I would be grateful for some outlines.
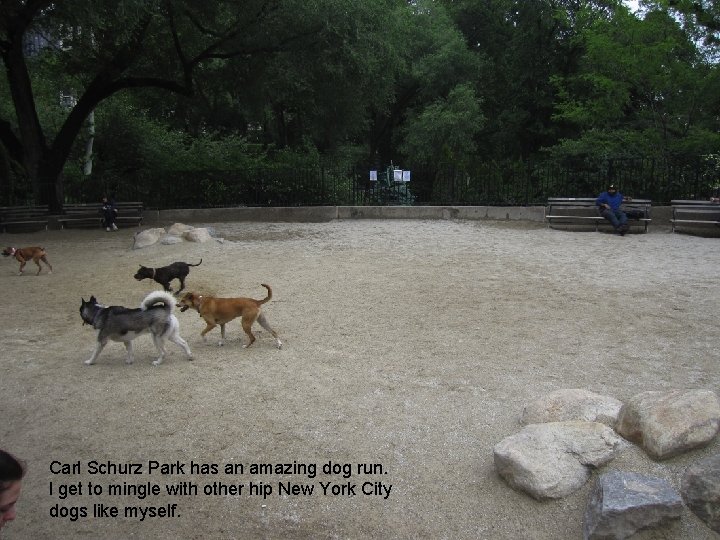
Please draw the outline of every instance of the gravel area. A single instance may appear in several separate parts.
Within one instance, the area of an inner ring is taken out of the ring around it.
[[[662,228],[621,237],[605,233],[552,230],[534,222],[358,220],[323,223],[210,223],[220,241],[132,248],[134,230],[72,230],[0,235],[2,246],[44,245],[55,271],[35,277],[33,264],[19,277],[15,260],[1,260],[0,286],[6,298],[1,320],[0,445],[26,461],[28,470],[16,520],[3,528],[2,539],[124,538],[276,538],[581,539],[582,517],[593,480],[565,499],[541,502],[513,490],[494,472],[494,444],[517,431],[524,404],[553,390],[578,387],[624,400],[644,390],[719,389],[720,367],[717,347],[719,239],[671,233]],[[199,337],[204,324],[196,312],[175,313],[196,359],[189,363],[176,345],[169,343],[165,363],[155,368],[153,340],[143,335],[136,342],[136,362],[126,366],[124,346],[111,342],[93,366],[83,365],[94,347],[95,332],[79,318],[80,300],[94,294],[101,303],[135,307],[158,284],[132,279],[139,265],[158,267],[176,261],[198,262],[203,265],[191,269],[186,288],[207,295],[265,297],[260,282],[272,285],[274,296],[263,310],[285,344],[279,351],[269,333],[257,327],[258,341],[248,350],[238,321],[228,325],[226,346],[218,347],[219,328],[206,343]],[[687,466],[719,449],[717,439],[707,447],[664,462],[654,462],[632,444],[604,468],[658,475],[677,487]],[[718,537],[686,508],[680,521],[666,529],[637,537],[707,540]]]

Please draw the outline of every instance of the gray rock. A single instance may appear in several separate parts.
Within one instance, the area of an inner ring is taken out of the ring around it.
[[[179,223],[175,223],[169,227],[168,232],[169,235],[178,236],[182,236],[186,232],[194,229],[194,227],[186,224]]]
[[[140,249],[157,243],[161,236],[165,235],[166,232],[164,228],[152,228],[136,233],[134,237],[133,249]]]
[[[583,532],[585,540],[618,540],[627,538],[644,529],[660,527],[680,518],[682,511],[682,499],[669,483],[662,479],[628,472],[612,471],[599,477],[589,499],[584,518]]]
[[[720,533],[720,454],[716,454],[688,468],[682,480],[681,492],[683,499],[690,510],[694,513],[713,530]]]
[[[494,461],[497,472],[513,488],[527,493],[538,500],[563,497],[582,487],[587,481],[590,475],[590,468],[602,465],[611,460],[622,445],[622,439],[610,428],[600,423],[590,422],[569,421],[527,425],[517,434],[505,438],[494,447]]]
[[[175,236],[168,234],[161,239],[160,242],[163,245],[172,245],[176,244],[184,242],[183,241],[183,239],[177,236]]]
[[[620,413],[616,427],[617,432],[627,439],[641,445],[649,455],[656,459],[665,459],[706,444],[714,438],[720,428],[720,403],[716,394],[709,390],[696,390],[682,391],[677,390],[666,392],[649,391],[638,394],[625,403]]]
[[[600,395],[584,389],[559,389],[530,403],[524,407],[521,419],[523,425],[538,423],[553,422],[574,420],[592,422],[599,422],[614,428],[617,421],[619,413],[622,407],[622,402],[612,397]]]
[[[211,239],[211,236],[207,228],[196,228],[191,230],[190,230],[183,233],[183,238],[188,241],[193,242],[203,243]]]

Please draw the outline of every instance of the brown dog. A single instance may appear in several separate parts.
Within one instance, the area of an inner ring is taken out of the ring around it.
[[[189,292],[185,293],[179,300],[177,306],[183,312],[190,308],[195,309],[207,324],[206,328],[201,332],[201,336],[206,340],[206,334],[219,324],[221,329],[221,339],[218,345],[223,345],[225,338],[225,325],[237,317],[242,317],[242,326],[250,341],[245,347],[251,346],[256,339],[251,330],[252,325],[256,321],[266,330],[270,332],[276,340],[277,349],[281,349],[282,345],[277,333],[270,326],[265,316],[260,312],[260,306],[272,299],[272,288],[266,284],[261,284],[267,291],[267,297],[262,300],[241,297],[237,298],[220,298]]]
[[[20,262],[20,266],[18,275],[21,275],[27,262],[31,260],[38,266],[38,271],[36,275],[40,274],[42,268],[40,261],[44,262],[49,268],[49,273],[52,273],[52,267],[48,261],[46,256],[47,254],[44,248],[35,246],[31,247],[18,248],[10,247],[6,247],[1,254],[4,256],[13,256]]]

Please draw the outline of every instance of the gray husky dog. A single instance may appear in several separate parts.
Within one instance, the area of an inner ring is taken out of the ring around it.
[[[91,324],[97,331],[97,345],[90,359],[84,362],[88,365],[93,364],[109,340],[124,342],[127,352],[126,363],[130,364],[134,361],[132,341],[140,335],[147,332],[151,334],[159,355],[152,365],[160,365],[165,355],[165,341],[168,339],[182,348],[191,361],[192,354],[187,343],[179,334],[179,323],[173,312],[175,300],[169,293],[162,291],[153,291],[141,303],[140,308],[128,308],[120,306],[112,306],[106,307],[98,303],[93,295],[87,302],[81,298],[80,314],[84,324]]]

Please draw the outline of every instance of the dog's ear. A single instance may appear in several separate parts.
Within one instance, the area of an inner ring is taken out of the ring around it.
[[[91,295],[90,299],[89,299],[88,303],[92,303],[93,304],[97,303],[97,301],[95,297]]]

